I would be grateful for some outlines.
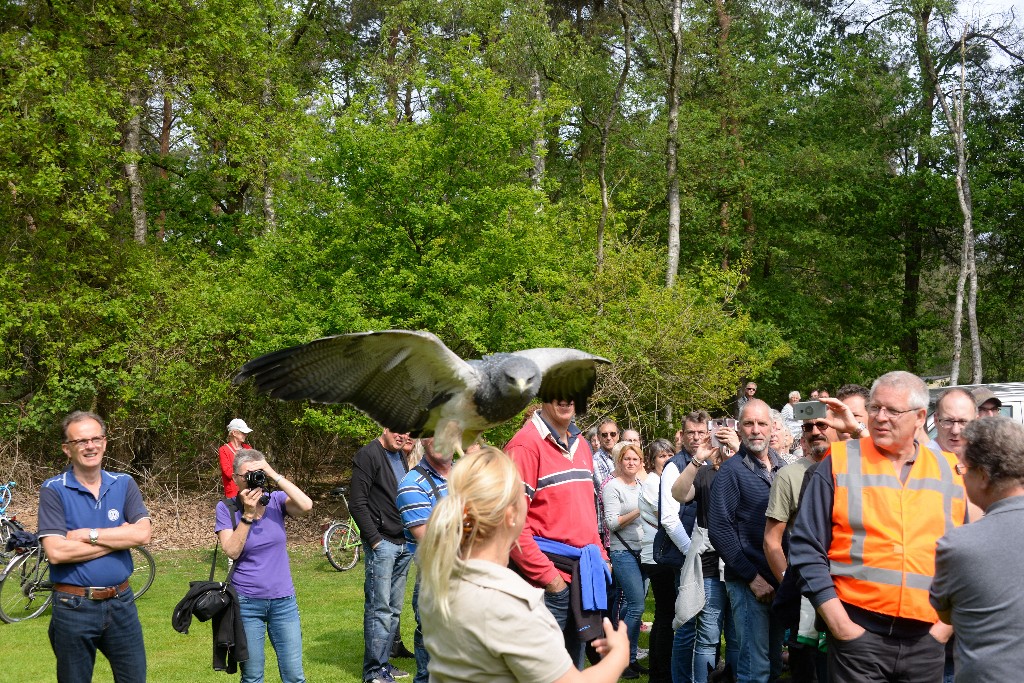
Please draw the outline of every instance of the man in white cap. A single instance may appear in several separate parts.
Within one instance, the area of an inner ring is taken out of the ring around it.
[[[224,490],[226,498],[235,498],[239,492],[233,478],[234,468],[234,459],[236,451],[240,448],[252,448],[246,441],[246,435],[252,432],[244,420],[236,418],[228,422],[227,429],[229,437],[228,442],[220,447],[218,452]]]

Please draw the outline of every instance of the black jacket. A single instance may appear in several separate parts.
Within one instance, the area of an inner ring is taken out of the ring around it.
[[[240,614],[240,607],[234,587],[229,585],[224,589],[230,600],[228,607],[212,618],[213,638],[213,670],[234,674],[237,670],[237,663],[248,660],[247,642]],[[195,581],[190,583],[190,589],[175,608],[172,618],[172,625],[176,631],[187,634],[192,620],[194,604],[197,598],[212,587],[223,585],[218,582],[204,581]]]
[[[396,502],[398,483],[383,446],[379,439],[375,439],[355,453],[350,491],[350,512],[359,527],[362,540],[373,547],[383,538],[400,545],[405,543],[403,526]],[[403,460],[403,467],[408,470],[407,463]]]

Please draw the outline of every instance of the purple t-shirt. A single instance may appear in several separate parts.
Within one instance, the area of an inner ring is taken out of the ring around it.
[[[240,595],[260,599],[273,599],[293,596],[295,592],[291,577],[284,524],[286,494],[281,491],[273,491],[263,516],[252,524],[232,578],[232,584]],[[233,528],[229,510],[222,500],[217,506],[215,532]],[[237,513],[235,522],[241,515]]]

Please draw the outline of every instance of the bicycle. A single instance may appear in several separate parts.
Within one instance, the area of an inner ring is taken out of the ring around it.
[[[6,552],[6,545],[14,531],[24,531],[23,525],[17,521],[16,516],[8,517],[6,513],[11,501],[13,489],[17,486],[14,481],[10,481],[0,486],[0,562],[5,561],[11,553]]]
[[[323,550],[330,564],[338,571],[345,571],[351,569],[358,563],[361,547],[360,533],[357,525],[349,510],[345,487],[338,487],[329,492],[331,497],[340,498],[349,514],[347,519],[333,521],[327,526],[322,539]]]
[[[49,579],[49,562],[41,542],[31,547],[17,549],[19,553],[8,563],[0,577],[0,620],[7,623],[14,623],[37,617],[45,611],[53,600],[53,584]],[[128,579],[136,599],[140,598],[151,586],[155,578],[156,564],[152,555],[145,547],[130,548],[134,571]]]

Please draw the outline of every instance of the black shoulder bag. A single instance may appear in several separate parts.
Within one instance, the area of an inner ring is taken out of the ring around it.
[[[231,604],[232,599],[226,592],[238,563],[232,563],[224,582],[214,581],[219,543],[219,536],[216,541],[208,581],[190,581],[190,587],[184,598],[176,605],[172,618],[172,624],[176,630],[187,634],[188,624],[193,616],[202,623],[218,615]],[[235,514],[238,509],[233,499],[226,498],[222,499],[228,508],[232,521],[233,529],[238,529]]]

